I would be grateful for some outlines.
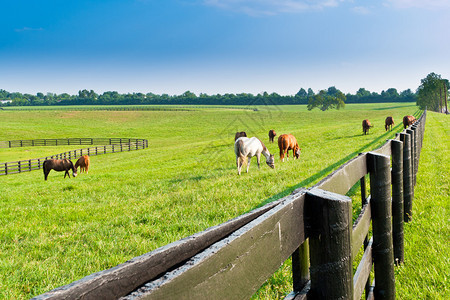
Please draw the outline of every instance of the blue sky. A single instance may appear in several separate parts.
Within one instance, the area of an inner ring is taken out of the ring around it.
[[[316,91],[334,86],[344,92],[354,93],[361,87],[377,92],[393,87],[401,91],[409,88],[415,90],[420,84],[420,80],[432,71],[450,79],[450,0],[190,0],[67,0],[63,1],[31,0],[0,1],[0,88],[12,92],[32,93],[43,92],[76,94],[81,89],[93,90],[100,94],[106,91],[180,94],[188,90],[198,94],[251,93],[274,92],[284,95],[294,95],[301,87]]]

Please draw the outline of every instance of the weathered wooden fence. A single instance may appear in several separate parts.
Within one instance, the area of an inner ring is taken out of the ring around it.
[[[227,222],[150,252],[110,269],[93,274],[75,282],[38,296],[34,299],[248,299],[292,255],[293,291],[285,299],[360,299],[365,292],[366,298],[395,299],[394,264],[404,260],[403,239],[403,222],[411,220],[413,191],[425,126],[426,111],[417,122],[375,151],[361,154],[343,165],[312,188],[295,190],[292,194]],[[360,183],[363,207],[356,221],[352,223],[352,200],[344,195],[358,182]],[[354,275],[352,269],[353,261],[362,247],[364,252]],[[369,277],[372,266],[374,270],[374,281]],[[372,237],[368,238],[370,225],[372,225]],[[369,185],[371,194],[367,195]]]
[[[41,169],[44,161],[48,159],[63,159],[61,158],[75,159],[83,155],[97,155],[111,153],[144,149],[148,147],[148,140],[144,139],[128,138],[71,138],[67,139],[46,139],[22,140],[0,141],[0,148],[26,147],[35,146],[51,146],[74,145],[102,145],[98,146],[78,149],[40,158],[31,159],[11,162],[0,163],[0,176],[13,174]]]

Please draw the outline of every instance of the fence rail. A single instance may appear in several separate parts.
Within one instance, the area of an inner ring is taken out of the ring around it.
[[[67,139],[46,139],[22,140],[0,141],[0,148],[28,147],[33,146],[49,146],[72,145],[102,145],[100,146],[82,148],[61,153],[39,158],[17,161],[0,163],[0,176],[21,173],[41,169],[44,161],[48,159],[61,159],[66,158],[71,160],[83,155],[97,155],[120,152],[138,150],[148,148],[148,140],[144,139],[128,138],[69,138]]]
[[[138,257],[116,267],[93,274],[75,282],[40,295],[36,299],[129,299],[248,299],[291,255],[292,259],[293,291],[285,299],[360,299],[365,290],[366,299],[395,299],[394,264],[403,262],[403,222],[411,220],[414,179],[416,174],[425,126],[426,110],[415,124],[372,152],[364,153],[349,161],[310,189],[296,189],[292,194],[230,221]],[[361,190],[362,210],[356,221],[352,222],[352,200],[344,195],[359,181]],[[352,269],[353,261],[362,247],[364,252],[354,275]],[[367,194],[366,176],[370,176],[371,196]],[[369,278],[373,267],[375,280]],[[372,237],[368,236],[372,224]]]

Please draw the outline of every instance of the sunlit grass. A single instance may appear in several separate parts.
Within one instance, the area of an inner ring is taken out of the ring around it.
[[[198,108],[194,111],[2,111],[0,121],[0,140],[84,137],[102,137],[143,138],[149,140],[149,149],[91,157],[90,173],[64,180],[62,173],[52,171],[46,183],[42,171],[36,171],[0,177],[0,298],[28,298],[69,283],[95,272],[112,267],[134,257],[228,220],[268,202],[281,198],[300,186],[309,187],[358,153],[374,149],[401,129],[400,120],[403,115],[418,112],[413,104],[373,104],[367,105],[347,105],[345,110],[324,112],[314,111],[308,112],[304,106],[258,107],[258,111]],[[259,171],[254,158],[248,173],[237,176],[233,146],[235,132],[245,130],[249,136],[258,136],[278,158],[277,145],[268,143],[268,129],[275,129],[278,134],[291,133],[296,136],[302,150],[301,160],[282,163],[277,159],[274,171],[263,164]],[[26,148],[0,149],[0,162],[41,157],[73,149],[70,145],[59,148]],[[264,286],[256,297],[280,298],[291,290],[290,268],[288,264]],[[395,131],[385,133],[384,118],[391,114],[396,122]],[[361,121],[368,117],[375,126],[367,136],[362,135]]]

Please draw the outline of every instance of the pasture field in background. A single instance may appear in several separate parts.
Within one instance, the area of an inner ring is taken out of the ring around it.
[[[91,156],[90,174],[80,174],[77,178],[64,179],[64,173],[51,171],[47,183],[41,170],[0,177],[0,298],[17,299],[29,298],[74,281],[92,273],[115,266],[129,259],[231,219],[259,206],[282,197],[299,187],[309,187],[358,153],[374,149],[403,129],[401,118],[407,114],[419,114],[417,107],[410,103],[384,103],[380,104],[348,105],[341,111],[307,111],[305,106],[276,106],[260,107],[255,111],[246,107],[229,109],[211,106],[196,106],[193,110],[117,111],[86,111],[49,109],[40,111],[0,111],[0,140],[89,137],[143,138],[149,141],[149,149],[96,156]],[[249,136],[258,136],[276,156],[276,166],[273,171],[263,162],[259,171],[254,157],[249,172],[238,177],[233,149],[235,132],[245,130]],[[302,149],[300,160],[280,163],[277,145],[268,143],[268,129],[275,129],[277,134],[290,133],[295,135]],[[0,149],[0,163],[42,157],[78,148],[73,146]],[[261,289],[254,298],[279,298],[293,289],[288,274],[290,266],[286,264]],[[393,132],[385,132],[384,119],[389,115],[393,116],[396,123]],[[368,118],[374,126],[367,136],[362,135],[361,121]],[[448,126],[443,136],[434,143],[439,144],[448,134]],[[361,204],[355,201],[355,209]],[[427,121],[426,139],[429,125]]]

